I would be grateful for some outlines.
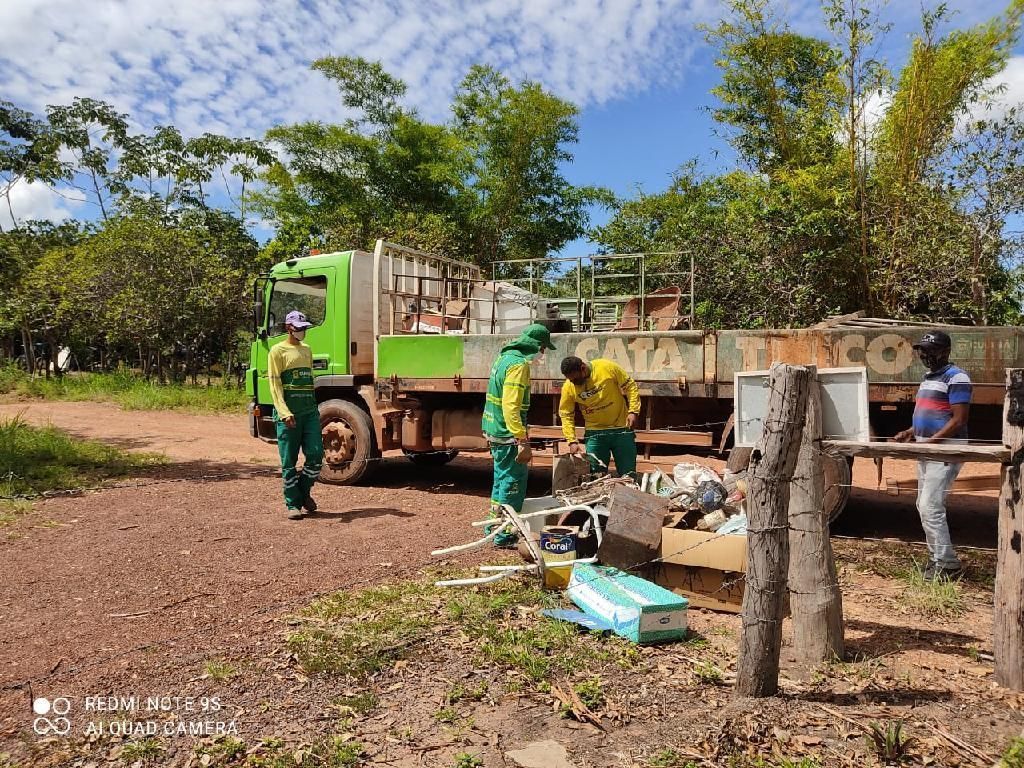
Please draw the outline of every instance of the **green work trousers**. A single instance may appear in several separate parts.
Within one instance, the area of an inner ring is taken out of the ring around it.
[[[629,475],[635,478],[636,474],[637,450],[636,446],[635,433],[627,428],[614,428],[602,430],[588,430],[584,436],[584,443],[587,451],[608,467],[613,456],[618,476],[623,477]],[[591,459],[591,467],[593,472],[597,473],[607,471]]]
[[[493,480],[491,496],[492,510],[501,504],[507,504],[517,512],[521,512],[526,495],[529,470],[529,465],[516,462],[519,447],[515,444],[490,443],[490,449],[493,460]],[[515,532],[501,532],[495,539],[495,545],[499,547],[508,547],[514,545],[518,537]]]
[[[285,502],[288,509],[299,510],[309,497],[312,488],[321,471],[324,454],[319,412],[315,410],[295,415],[296,426],[292,428],[287,427],[281,419],[275,417],[279,454],[281,463]],[[299,471],[296,466],[301,448],[304,458],[304,467]]]

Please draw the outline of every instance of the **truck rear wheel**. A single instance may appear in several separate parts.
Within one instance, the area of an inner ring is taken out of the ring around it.
[[[826,450],[822,456],[824,485],[823,504],[829,525],[835,521],[842,513],[848,501],[851,492],[852,478],[852,459],[842,455],[833,450]]]
[[[823,481],[824,491],[823,506],[830,524],[840,516],[850,496],[852,480],[852,460],[830,449],[824,453],[822,457]],[[727,468],[730,472],[745,473],[750,462],[751,448],[733,448],[728,458]]]
[[[332,399],[320,403],[319,410],[325,453],[325,458],[320,477],[321,482],[342,485],[353,484],[367,477],[377,466],[380,453],[377,447],[371,417],[361,408],[348,400]]]
[[[415,465],[421,467],[436,467],[444,465],[452,461],[458,454],[458,449],[419,452],[403,449],[404,455]]]

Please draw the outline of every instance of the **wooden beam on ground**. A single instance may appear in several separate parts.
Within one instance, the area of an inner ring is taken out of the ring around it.
[[[995,678],[998,684],[1017,691],[1024,691],[1024,559],[1024,491],[1022,487],[1021,464],[1024,453],[1024,369],[1007,369],[1007,390],[1004,408],[1003,441],[1013,456],[1004,466],[999,508],[997,561],[994,602],[994,640]]]
[[[887,458],[957,462],[977,462],[1004,463],[1009,460],[1010,452],[1005,446],[988,445],[874,442],[864,442],[844,440],[822,440],[823,448],[833,448],[842,454],[848,456],[874,458]]]
[[[794,476],[790,485],[788,514],[790,555],[788,575],[795,652],[799,661],[808,668],[821,663],[844,658],[844,634],[842,600],[829,534],[828,515],[824,508],[824,481],[823,458],[819,443],[822,429],[821,401],[816,370],[812,369],[805,419]]]
[[[811,369],[775,363],[769,377],[769,397],[762,435],[752,456],[749,475],[748,561],[742,611],[742,633],[737,664],[735,691],[738,696],[773,697],[778,691],[779,663],[790,552],[788,514],[790,487],[797,461],[811,383]]]

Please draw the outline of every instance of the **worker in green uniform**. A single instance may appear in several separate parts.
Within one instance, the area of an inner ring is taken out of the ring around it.
[[[310,494],[312,488],[321,471],[324,451],[318,407],[314,393],[311,348],[303,341],[307,329],[312,325],[303,313],[296,310],[288,313],[284,322],[289,337],[271,348],[268,358],[268,377],[274,408],[274,414],[288,519],[302,519],[304,511],[316,512],[317,506]],[[300,448],[305,458],[302,471],[296,469]]]
[[[636,476],[637,450],[634,429],[641,408],[639,389],[632,377],[619,365],[609,360],[599,358],[586,362],[579,357],[569,356],[561,362],[561,371],[566,380],[562,387],[559,410],[564,435],[569,444],[570,453],[576,455],[584,453],[584,448],[577,439],[575,428],[575,412],[577,405],[584,416],[585,428],[584,440],[585,451],[607,466],[613,456],[618,476]],[[596,472],[600,469],[592,459],[592,470]]]
[[[526,493],[530,454],[527,433],[527,416],[530,404],[530,362],[547,349],[554,350],[548,329],[541,324],[531,324],[525,328],[516,340],[502,347],[500,354],[491,369],[482,421],[482,430],[488,442],[493,460],[493,480],[491,496],[491,516],[500,517],[500,505],[507,504],[517,512],[521,512]],[[510,547],[515,545],[518,536],[514,533],[504,532],[495,537],[495,544],[500,547]]]

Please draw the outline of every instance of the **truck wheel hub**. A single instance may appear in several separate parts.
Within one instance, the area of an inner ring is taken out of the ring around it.
[[[338,465],[348,463],[355,456],[355,434],[346,422],[334,421],[324,426],[322,430],[326,462],[331,465]]]

